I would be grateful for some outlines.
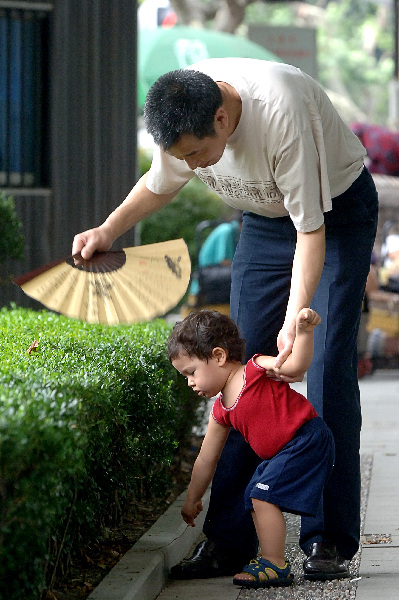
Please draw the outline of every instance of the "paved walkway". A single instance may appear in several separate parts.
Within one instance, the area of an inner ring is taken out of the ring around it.
[[[301,576],[301,564],[304,557],[297,545],[299,521],[296,517],[288,517],[287,552],[296,575],[296,584],[290,588],[258,591],[241,589],[231,584],[231,577],[189,581],[167,581],[166,575],[171,566],[187,555],[196,542],[201,531],[201,523],[195,528],[187,528],[179,516],[182,496],[124,557],[91,595],[89,600],[312,600],[355,600],[398,600],[399,596],[399,371],[379,371],[360,381],[363,415],[362,446],[361,444],[363,486],[362,501],[363,527],[362,546],[351,565],[351,579],[324,583],[318,582],[305,582]],[[305,384],[294,384],[299,391],[306,392]]]
[[[358,584],[356,600],[397,600],[399,596],[399,371],[377,371],[374,375],[361,381],[362,405],[363,409],[362,452],[373,455],[373,464],[365,522],[359,574],[361,578]]]

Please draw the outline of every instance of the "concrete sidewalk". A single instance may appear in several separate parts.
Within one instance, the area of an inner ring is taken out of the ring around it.
[[[297,580],[291,588],[268,590],[245,590],[232,585],[231,577],[189,581],[168,581],[167,574],[171,566],[188,554],[200,537],[202,523],[199,519],[197,528],[187,528],[180,518],[180,509],[184,495],[180,497],[128,553],[123,558],[90,596],[89,600],[184,600],[285,600],[304,599],[309,600],[340,599],[373,600],[398,600],[399,594],[399,371],[379,371],[360,381],[363,413],[362,443],[361,447],[363,487],[362,499],[363,532],[361,548],[352,562],[350,579],[323,583],[319,582],[304,582],[302,575],[302,563],[304,556],[298,548],[299,518],[287,516],[287,553]],[[306,383],[294,384],[297,390],[306,393]]]
[[[361,578],[358,584],[356,600],[397,600],[399,596],[399,371],[377,371],[374,375],[361,381],[363,420],[361,452],[373,455],[373,462],[369,493],[364,526],[359,574]]]

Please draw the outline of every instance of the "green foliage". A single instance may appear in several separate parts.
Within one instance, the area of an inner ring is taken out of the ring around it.
[[[160,211],[143,220],[141,227],[141,240],[143,244],[158,242],[182,237],[187,243],[194,268],[195,264],[195,228],[202,221],[206,219],[216,219],[230,214],[231,210],[221,201],[219,197],[210,190],[199,180],[195,178],[188,183],[179,193],[175,199]]]
[[[320,80],[327,88],[345,93],[366,114],[370,117],[370,121],[386,125],[388,110],[388,83],[392,79],[393,69],[393,62],[392,55],[386,51],[381,54],[367,52],[365,46],[366,41],[378,35],[374,12],[370,3],[354,3],[349,0],[345,0],[340,3],[331,3],[326,9],[326,26],[320,29],[318,33],[319,61],[320,66],[319,73]],[[380,36],[382,45],[387,46],[387,37],[386,33]],[[381,46],[377,43],[377,49]]]
[[[280,26],[284,26],[293,24],[293,15],[291,6],[288,4],[283,2],[274,4],[270,4],[263,2],[255,2],[247,5],[245,16],[245,22],[250,23]]]
[[[1,190],[0,193],[0,264],[4,263],[7,258],[22,259],[24,254],[24,237],[22,231],[22,227],[17,215],[15,208],[15,203],[13,198],[5,195]]]
[[[318,79],[323,86],[351,100],[368,118],[369,122],[387,125],[388,105],[388,83],[393,78],[394,68],[393,54],[394,50],[394,22],[393,15],[387,17],[386,24],[378,13],[378,6],[376,2],[361,0],[346,0],[332,1],[308,0],[307,4],[314,4],[317,8],[315,22],[311,24],[317,30],[317,49]],[[263,23],[270,26],[297,26],[297,3],[276,2],[270,3],[256,2],[247,6],[244,23]]]
[[[118,518],[125,498],[132,493],[142,497],[165,494],[169,485],[170,463],[178,446],[186,440],[197,420],[198,400],[168,361],[165,346],[170,327],[162,320],[131,326],[106,327],[90,325],[49,313],[15,309],[0,311],[0,330],[3,334],[0,368],[0,597],[9,600],[37,600],[44,586],[49,586],[57,574],[65,572],[69,556],[99,535],[103,526]],[[27,353],[34,339],[38,341],[37,350]]]

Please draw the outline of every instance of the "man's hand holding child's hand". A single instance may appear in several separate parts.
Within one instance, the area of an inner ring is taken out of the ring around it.
[[[310,308],[304,308],[299,311],[295,321],[296,333],[312,333],[315,327],[320,324],[321,320],[320,315]],[[299,382],[303,380],[303,375],[296,377],[291,377],[280,373],[280,366],[275,366],[273,370],[266,370],[266,373],[269,378],[290,383]],[[278,357],[275,362],[279,364]],[[279,335],[281,335],[281,331]]]

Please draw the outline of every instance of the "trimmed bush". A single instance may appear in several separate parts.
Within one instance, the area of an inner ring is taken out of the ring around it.
[[[66,572],[68,554],[98,536],[104,525],[119,517],[126,497],[133,492],[139,497],[165,494],[169,483],[169,466],[177,447],[187,439],[198,417],[198,399],[168,361],[164,348],[171,327],[161,320],[145,324],[112,327],[87,324],[50,313],[15,309],[0,311],[0,330],[2,334],[0,369],[0,596],[9,600],[38,600],[41,590],[51,585],[57,572]],[[28,350],[36,339],[37,349]]]
[[[4,263],[7,258],[22,259],[24,256],[24,250],[25,242],[22,230],[22,226],[18,218],[13,197],[7,196],[0,189],[0,264]]]

